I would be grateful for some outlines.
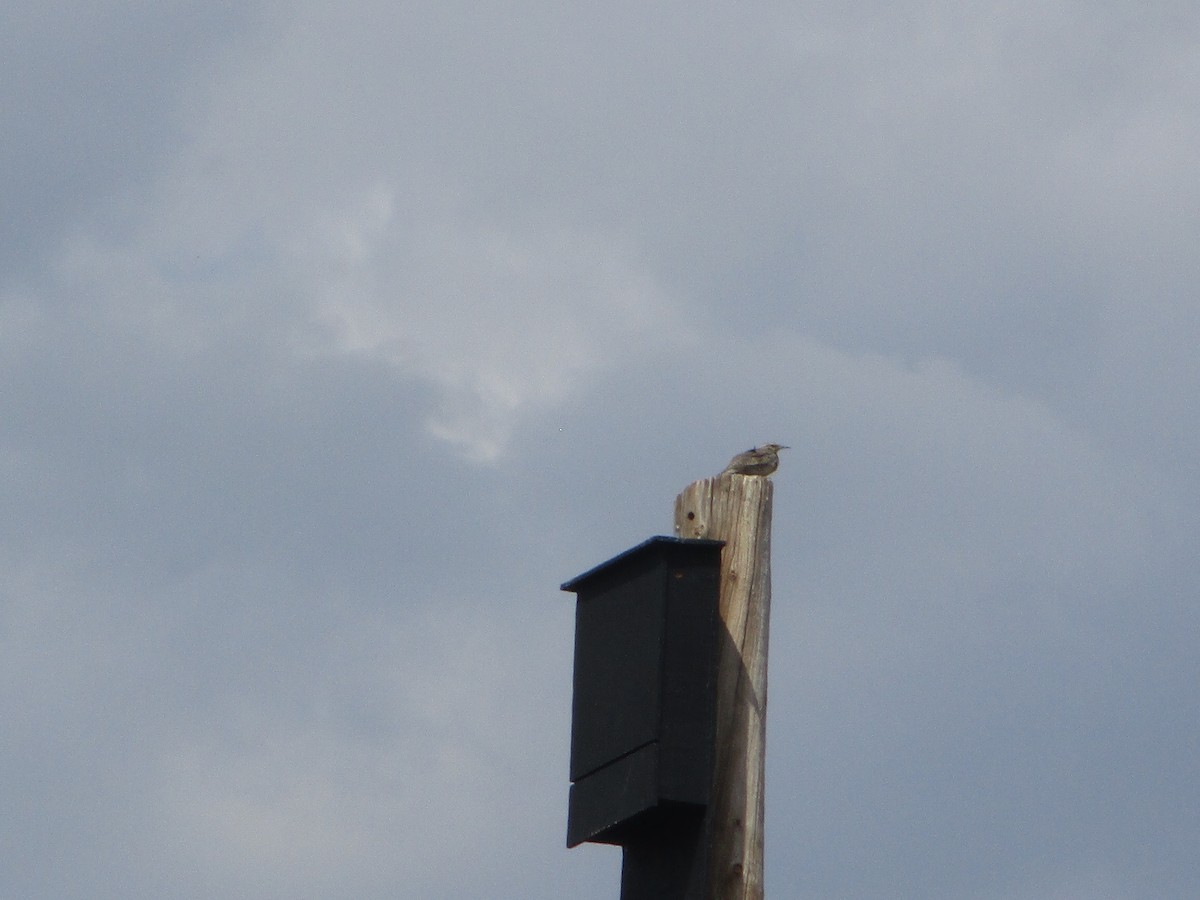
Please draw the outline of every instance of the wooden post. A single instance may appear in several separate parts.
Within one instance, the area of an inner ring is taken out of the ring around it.
[[[675,531],[682,538],[706,538],[726,541],[721,562],[720,613],[723,624],[718,674],[716,740],[713,795],[707,816],[710,857],[707,900],[759,900],[763,899],[765,730],[767,694],[767,661],[770,594],[770,539],[773,485],[767,477],[725,474],[691,483],[675,500]]]

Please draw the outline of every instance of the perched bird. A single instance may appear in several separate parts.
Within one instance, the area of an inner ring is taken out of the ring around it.
[[[778,468],[779,462],[778,451],[789,447],[774,443],[770,443],[760,447],[756,447],[735,456],[721,474],[736,474],[756,476],[768,476]]]

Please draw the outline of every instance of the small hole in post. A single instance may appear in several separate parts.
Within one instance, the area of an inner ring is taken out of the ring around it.
[[[687,519],[690,521],[695,519],[695,513],[690,511],[687,514]]]

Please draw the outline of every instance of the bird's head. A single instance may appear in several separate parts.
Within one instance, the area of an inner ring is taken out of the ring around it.
[[[776,452],[783,449],[791,449],[787,446],[774,443],[765,444],[763,448],[771,451]]]

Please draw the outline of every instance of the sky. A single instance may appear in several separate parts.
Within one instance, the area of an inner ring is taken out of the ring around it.
[[[790,444],[775,480],[765,876],[772,898],[1155,899],[1200,896],[1200,468],[1200,365],[1200,10],[1193,2],[662,2],[203,0],[37,2],[0,11],[0,779],[0,896],[25,900],[611,898],[619,894],[620,851],[596,845],[565,850],[573,602],[560,583],[670,526],[675,494],[754,443]]]

